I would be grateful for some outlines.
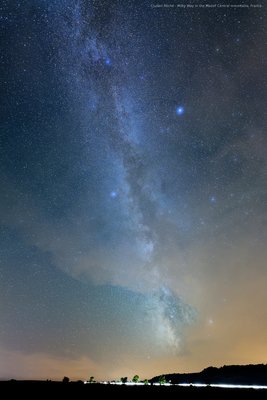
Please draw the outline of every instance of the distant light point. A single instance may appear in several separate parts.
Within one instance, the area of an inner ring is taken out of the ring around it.
[[[185,110],[183,106],[178,106],[176,109],[176,114],[180,116],[184,114]]]
[[[119,194],[115,191],[113,191],[110,193],[110,197],[112,198],[116,198],[118,195]]]
[[[211,204],[216,204],[217,200],[216,196],[212,195],[213,196],[210,196],[209,200]]]
[[[106,66],[107,65],[111,65],[111,59],[110,58],[106,58],[105,61]]]

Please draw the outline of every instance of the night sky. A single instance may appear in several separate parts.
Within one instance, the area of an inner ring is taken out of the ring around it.
[[[267,359],[267,143],[267,9],[263,3],[261,7],[220,7],[190,8],[162,7],[163,3],[143,0],[39,0],[5,1],[0,6],[1,38],[1,110],[0,299],[0,378],[89,378],[108,379],[139,374],[143,379],[167,372],[197,371],[210,365],[265,363]]]

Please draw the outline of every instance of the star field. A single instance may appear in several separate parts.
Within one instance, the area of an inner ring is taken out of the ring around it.
[[[267,175],[266,100],[267,94],[266,7],[188,9],[155,7],[150,1],[62,0],[54,2],[28,0],[23,2],[3,1],[0,10],[2,47],[1,58],[1,110],[0,295],[0,378],[61,378],[66,375],[80,380],[92,375],[100,379],[110,379],[138,374],[145,379],[160,373],[193,371],[212,365],[266,362],[266,305]]]

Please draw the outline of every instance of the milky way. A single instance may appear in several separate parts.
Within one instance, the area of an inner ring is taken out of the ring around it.
[[[101,1],[63,0],[54,2],[30,1],[11,5],[4,0],[1,10],[3,41],[2,64],[1,161],[1,204],[0,325],[1,377],[60,377],[64,375],[83,378],[88,374],[107,378],[138,373],[149,377],[156,373],[198,369],[210,365],[265,361],[264,330],[266,326],[266,277],[267,202],[266,75],[266,7],[189,9],[156,7],[149,1]]]

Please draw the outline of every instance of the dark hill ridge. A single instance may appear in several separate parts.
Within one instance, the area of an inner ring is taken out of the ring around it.
[[[178,373],[168,374],[164,375],[167,382],[176,383],[203,383],[208,384],[223,383],[228,384],[267,385],[267,364],[259,364],[255,365],[249,364],[251,365],[236,365],[224,366],[219,368],[215,367],[209,367],[200,372],[196,373]],[[157,376],[153,378],[152,377],[151,382],[159,382],[159,376]]]

